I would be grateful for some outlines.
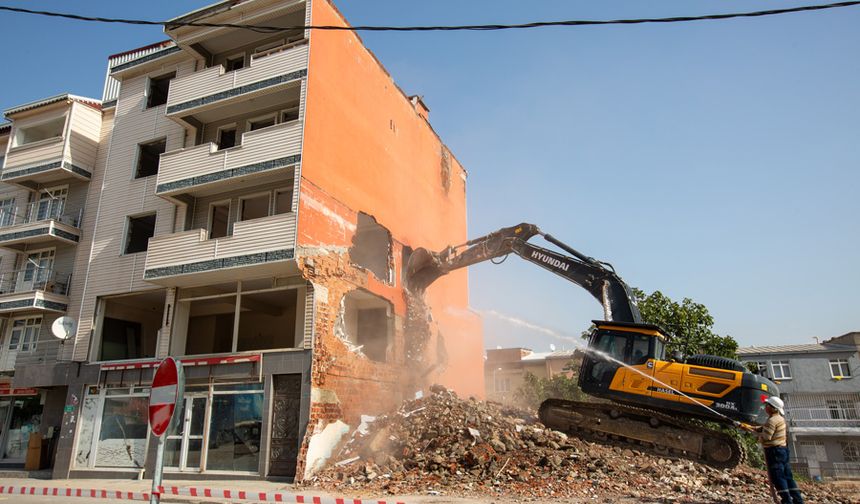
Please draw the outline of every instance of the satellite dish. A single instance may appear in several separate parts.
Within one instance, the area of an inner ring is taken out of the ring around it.
[[[58,317],[52,324],[51,329],[54,336],[61,340],[65,340],[71,337],[75,333],[76,327],[76,323],[75,319],[69,316]]]
[[[550,346],[550,350],[554,352],[555,350],[556,352],[556,346],[553,344],[548,345]]]

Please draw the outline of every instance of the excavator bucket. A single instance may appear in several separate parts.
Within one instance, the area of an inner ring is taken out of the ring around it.
[[[427,287],[437,279],[445,274],[441,267],[440,261],[437,254],[431,252],[424,248],[417,248],[411,255],[407,264],[405,284],[407,288],[414,293],[423,293]]]

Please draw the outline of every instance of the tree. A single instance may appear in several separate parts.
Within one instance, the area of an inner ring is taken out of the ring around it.
[[[529,372],[525,372],[523,384],[515,392],[515,398],[521,404],[529,408],[537,409],[544,400],[551,398],[564,399],[574,401],[582,401],[587,399],[586,395],[578,388],[576,375],[559,374],[549,378],[538,377]]]
[[[736,358],[738,344],[730,335],[720,336],[713,331],[714,320],[705,306],[686,297],[679,303],[666,296],[657,290],[648,295],[638,288],[633,288],[634,299],[637,303],[644,322],[662,327],[668,334],[667,350],[671,352],[677,350],[687,355],[698,353]]]

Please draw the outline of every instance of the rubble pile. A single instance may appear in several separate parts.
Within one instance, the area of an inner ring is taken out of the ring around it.
[[[716,469],[689,461],[663,458],[640,451],[633,445],[605,445],[582,440],[545,428],[533,414],[473,399],[464,400],[443,387],[433,386],[429,396],[405,402],[398,411],[362,425],[332,458],[330,466],[305,484],[332,490],[395,495],[420,494],[517,499],[561,498],[620,499],[647,499],[652,502],[770,502],[765,472],[742,466],[730,471]],[[860,501],[836,492],[829,486],[806,484],[802,486],[809,502],[842,504]]]

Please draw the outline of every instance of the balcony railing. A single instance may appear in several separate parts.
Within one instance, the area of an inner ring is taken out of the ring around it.
[[[193,113],[194,109],[231,100],[238,97],[255,94],[303,77],[307,68],[308,56],[308,46],[305,39],[270,50],[264,54],[254,55],[248,67],[230,72],[220,65],[204,69],[187,76],[175,79],[171,82],[168,94],[167,115]]]
[[[822,407],[820,408],[796,408],[787,410],[787,418],[791,426],[804,427],[860,427],[860,415],[856,408]]]
[[[61,273],[49,268],[35,268],[0,273],[0,295],[36,291],[44,291],[59,295],[67,296],[70,283],[70,274]]]
[[[80,227],[82,214],[82,210],[75,212],[64,212],[64,205],[60,204],[48,204],[37,202],[33,202],[22,207],[4,208],[0,208],[0,228],[13,226],[23,224],[28,224],[51,220],[55,220],[62,223],[76,228]]]

